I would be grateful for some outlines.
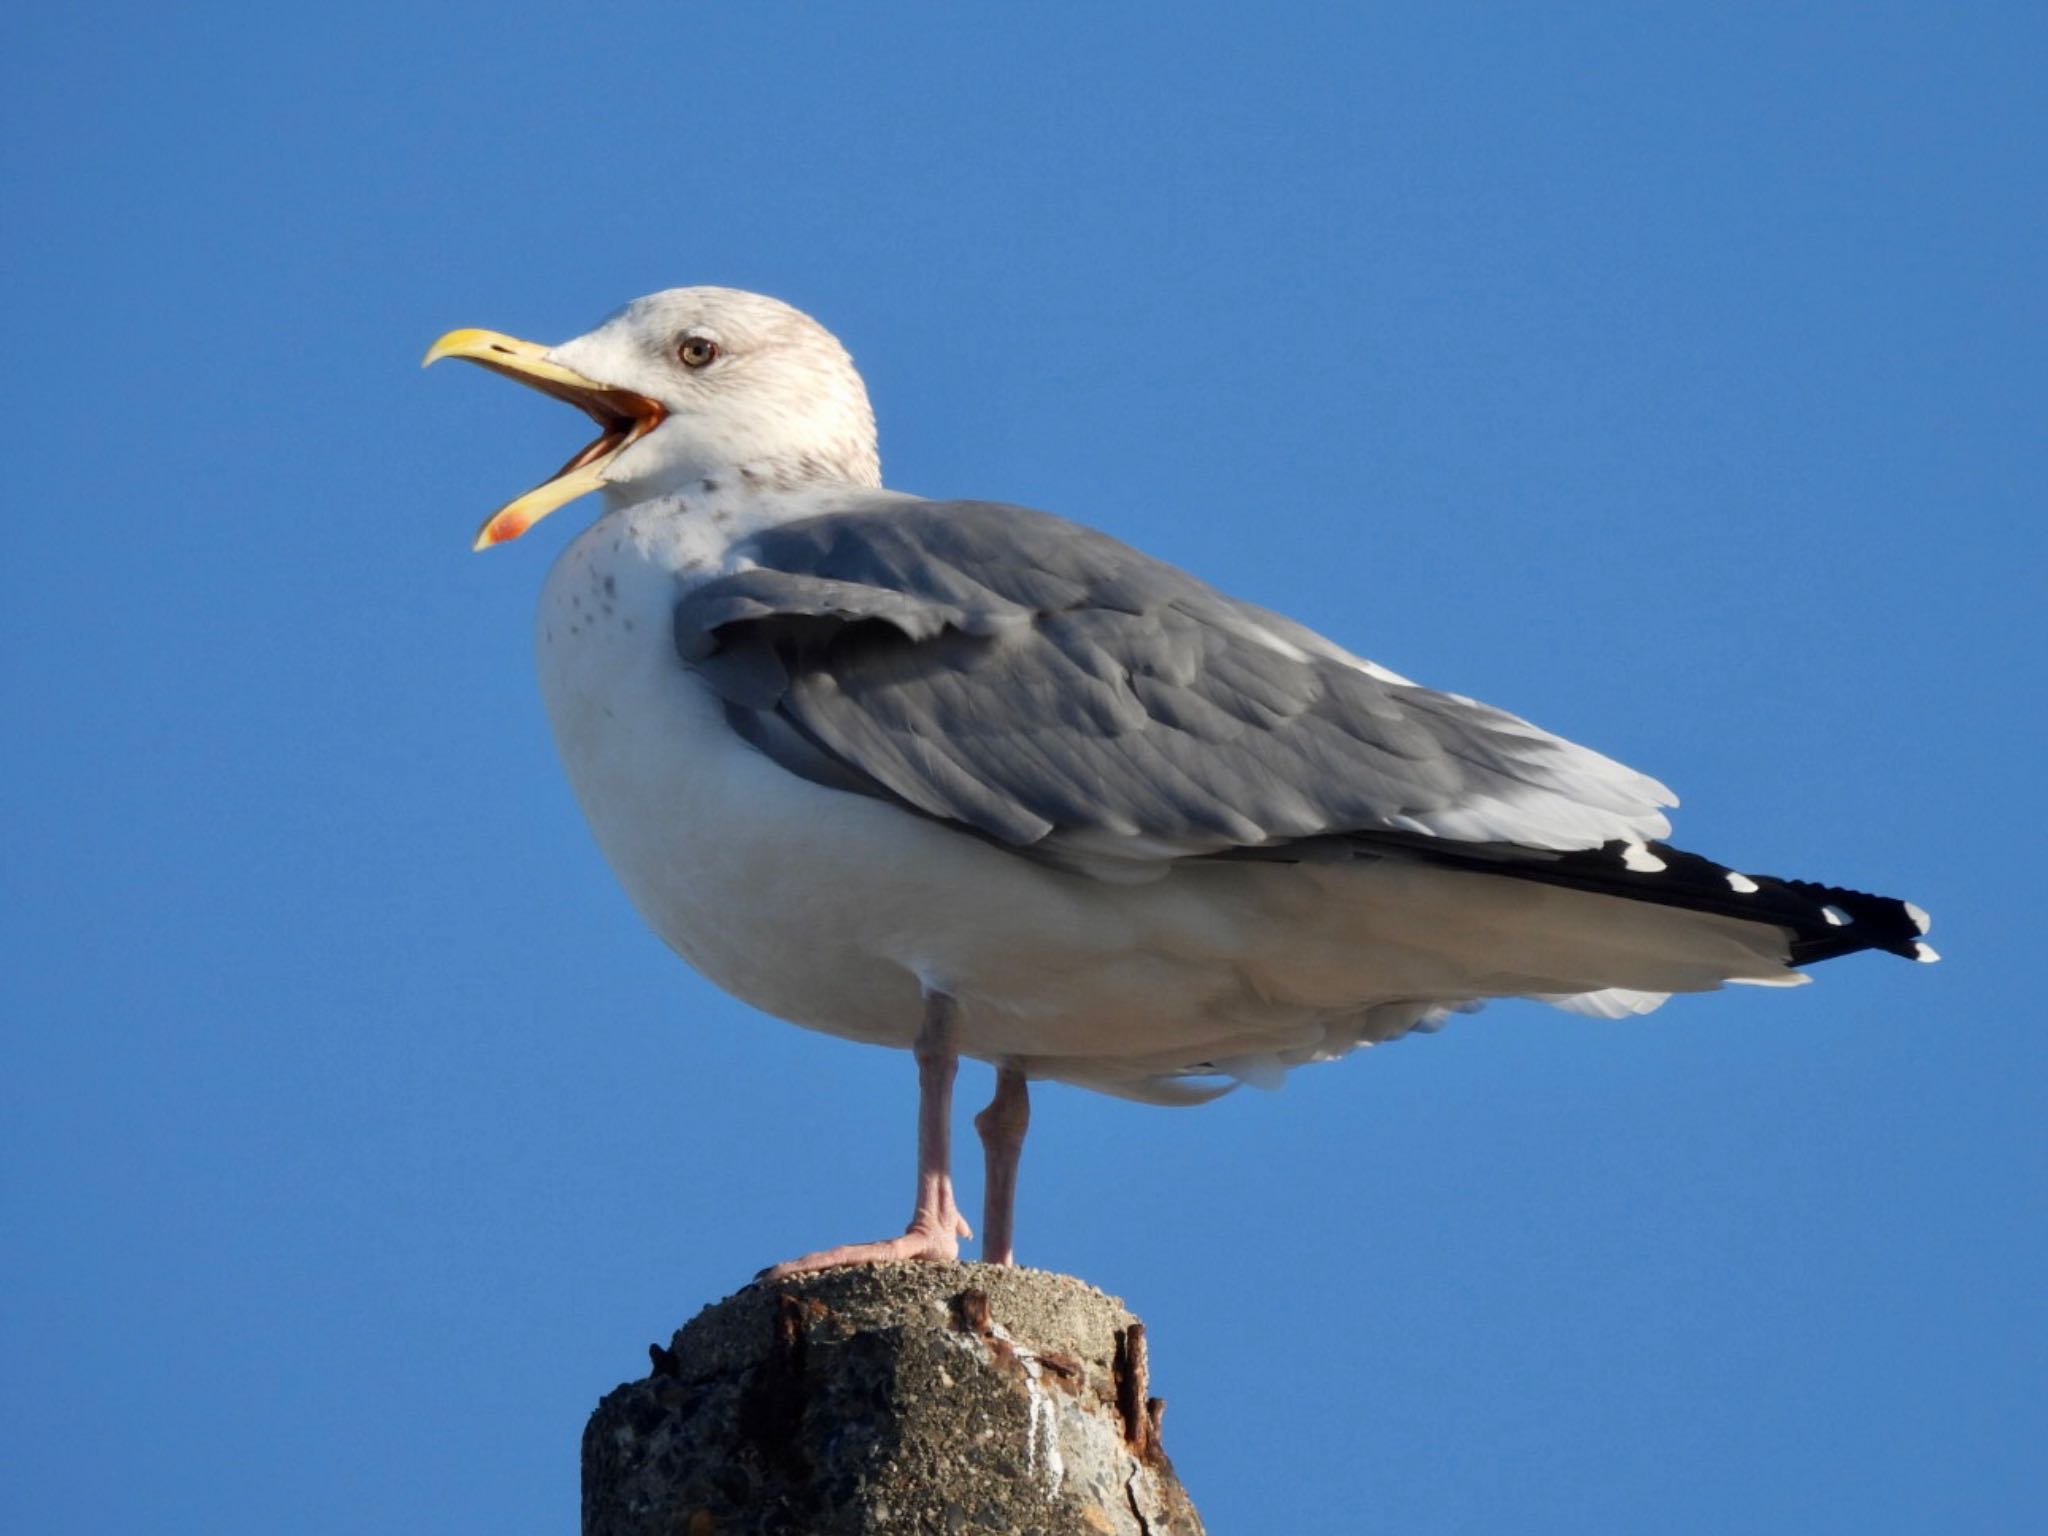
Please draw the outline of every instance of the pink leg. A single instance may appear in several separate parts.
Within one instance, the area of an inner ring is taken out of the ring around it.
[[[918,1190],[913,1218],[904,1236],[879,1242],[846,1245],[812,1253],[762,1271],[760,1279],[773,1279],[833,1267],[913,1260],[957,1262],[959,1240],[974,1235],[957,1208],[950,1173],[950,1122],[953,1085],[957,1069],[956,1028],[957,1005],[948,997],[932,993],[926,997],[925,1020],[913,1049],[919,1071]]]
[[[1028,1080],[1021,1069],[1007,1063],[999,1065],[995,1096],[974,1121],[984,1145],[986,1169],[983,1246],[983,1261],[1003,1265],[1013,1264],[1014,1208],[1019,1162],[1029,1120]]]

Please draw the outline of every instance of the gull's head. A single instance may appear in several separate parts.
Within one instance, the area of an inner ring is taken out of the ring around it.
[[[550,511],[594,489],[630,503],[682,488],[692,481],[747,469],[787,480],[880,485],[874,419],[863,383],[841,343],[810,317],[775,299],[730,288],[696,287],[667,290],[633,301],[588,333],[551,347],[484,330],[450,331],[427,352],[426,364],[451,356],[469,360],[577,406],[599,423],[601,434],[544,483],[493,513],[476,536],[479,550],[517,537]]]

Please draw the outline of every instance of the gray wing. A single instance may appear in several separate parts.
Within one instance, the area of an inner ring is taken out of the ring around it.
[[[1371,833],[1561,850],[1663,836],[1669,793],[1655,781],[1494,708],[1405,682],[1279,616],[1236,600],[1111,538],[1041,512],[998,504],[875,498],[875,503],[767,530],[738,551],[743,568],[690,590],[674,612],[678,654],[725,699],[733,726],[786,769],[841,789],[878,796],[1000,842],[1085,868],[1272,847],[1340,834]]]

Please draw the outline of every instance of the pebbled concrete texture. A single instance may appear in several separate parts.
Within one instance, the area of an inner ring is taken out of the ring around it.
[[[651,1346],[654,1372],[607,1395],[590,1419],[583,1440],[584,1536],[819,1536],[888,1532],[909,1536],[1191,1536],[1203,1528],[1159,1443],[1158,1401],[1149,1397],[1143,1328],[1118,1300],[1072,1277],[981,1264],[905,1264],[836,1270],[753,1286],[704,1309],[665,1346]]]

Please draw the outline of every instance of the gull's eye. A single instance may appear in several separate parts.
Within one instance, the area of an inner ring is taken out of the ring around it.
[[[687,368],[698,369],[706,367],[720,356],[720,347],[715,341],[699,336],[686,336],[678,343],[677,354],[679,359]]]

